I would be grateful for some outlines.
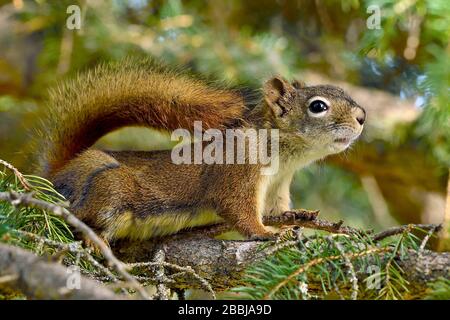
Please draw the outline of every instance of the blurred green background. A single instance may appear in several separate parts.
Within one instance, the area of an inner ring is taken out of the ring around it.
[[[446,0],[315,1],[235,1],[160,1],[144,0],[114,1],[82,1],[15,0],[0,2],[0,158],[10,162],[26,173],[32,173],[33,169],[30,148],[34,127],[45,104],[47,90],[55,83],[106,60],[117,60],[129,55],[154,57],[168,63],[182,66],[234,85],[257,89],[266,77],[275,74],[303,79],[308,83],[331,83],[343,86],[368,112],[368,122],[362,139],[349,151],[312,166],[298,173],[292,189],[294,206],[321,210],[324,218],[343,219],[349,224],[377,229],[399,223],[418,222],[440,222],[444,219],[446,188],[450,163],[450,139],[449,68],[450,2]],[[145,129],[130,128],[118,131],[100,140],[98,146],[113,149],[143,149],[168,148],[168,137]],[[72,31],[66,27],[68,5],[78,4],[82,12],[81,29]]]

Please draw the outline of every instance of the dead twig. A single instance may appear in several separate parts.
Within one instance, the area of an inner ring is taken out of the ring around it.
[[[429,230],[433,230],[433,232],[436,232],[440,230],[442,226],[441,225],[431,224],[407,224],[409,225],[404,225],[396,227],[393,227],[373,235],[372,239],[375,243],[376,242],[380,241],[388,237],[403,233],[405,230],[414,228],[418,229]]]
[[[23,175],[19,170],[9,163],[1,159],[0,160],[0,164],[1,164],[12,171],[24,188],[27,191],[31,190],[31,187],[24,176]]]
[[[440,228],[440,225],[439,225],[432,228],[430,228],[428,232],[422,241],[420,246],[419,249],[419,255],[424,250],[427,243],[431,236],[436,232],[437,232],[437,229]]]
[[[337,222],[331,222],[317,218],[320,212],[301,209],[290,211],[288,211],[278,216],[264,216],[263,221],[264,225],[271,226],[277,226],[290,225],[325,231],[332,233],[347,234],[369,234],[373,232],[372,230],[365,231],[343,225],[343,221],[341,220]],[[213,237],[233,229],[234,227],[224,222],[208,226],[197,227],[184,232],[191,234],[195,233],[201,235]],[[182,235],[183,231],[179,234]]]

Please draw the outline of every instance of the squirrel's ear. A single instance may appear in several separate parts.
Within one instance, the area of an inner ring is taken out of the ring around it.
[[[283,116],[287,111],[284,105],[295,89],[287,80],[280,76],[276,76],[266,81],[263,87],[264,97],[268,105],[272,110],[276,116]]]
[[[296,79],[292,81],[292,86],[296,89],[300,89],[306,87],[306,86],[305,82]]]

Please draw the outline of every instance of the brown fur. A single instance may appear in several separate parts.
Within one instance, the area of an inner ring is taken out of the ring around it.
[[[162,66],[150,61],[139,61],[131,59],[114,64],[102,65],[91,71],[81,75],[73,81],[65,83],[52,91],[49,105],[48,118],[45,122],[42,139],[48,142],[44,146],[42,161],[45,175],[50,176],[75,156],[92,145],[105,134],[125,126],[145,126],[163,130],[173,130],[179,128],[192,129],[195,120],[202,120],[204,129],[220,128],[242,116],[245,109],[242,97],[234,91],[209,86],[203,81],[194,79],[187,74]]]
[[[262,224],[262,214],[279,214],[289,209],[289,185],[295,170],[329,154],[339,152],[347,147],[335,142],[341,136],[356,138],[362,130],[361,119],[365,118],[364,111],[339,88],[328,86],[306,87],[298,82],[290,83],[278,76],[265,83],[263,91],[263,99],[248,115],[242,99],[235,91],[209,87],[204,83],[165,69],[129,62],[117,67],[101,67],[56,91],[52,101],[55,112],[47,125],[49,140],[44,153],[44,163],[46,171],[59,191],[70,200],[72,212],[98,231],[107,242],[119,238],[144,239],[176,232],[181,229],[225,220],[246,236],[262,238],[272,237],[273,232]],[[208,164],[177,165],[171,161],[171,151],[131,152],[112,152],[88,149],[100,136],[125,125],[144,125],[160,129],[191,128],[195,120],[202,120],[204,128],[223,128],[244,116],[246,126],[257,128],[275,128],[280,130],[280,171],[274,176],[263,176],[260,172],[261,166],[249,164]],[[320,118],[309,115],[307,101],[313,96],[321,96],[330,101],[330,109],[326,116]]]

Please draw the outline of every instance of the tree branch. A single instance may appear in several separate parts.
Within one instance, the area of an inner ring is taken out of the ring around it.
[[[388,237],[403,233],[405,231],[409,229],[412,230],[413,227],[417,229],[421,229],[427,231],[433,230],[434,233],[434,231],[438,231],[442,228],[441,225],[429,224],[408,224],[410,225],[405,225],[396,227],[392,227],[376,234],[372,237],[373,241],[376,242],[380,241]]]
[[[156,282],[160,287],[159,294],[161,298],[168,298],[168,293],[165,288],[180,290],[195,288],[205,289],[214,295],[214,290],[225,290],[235,286],[243,285],[243,275],[247,267],[274,252],[270,248],[262,250],[261,244],[270,245],[274,242],[250,241],[222,241],[211,237],[232,229],[229,225],[222,223],[212,226],[197,228],[171,236],[136,242],[118,241],[113,245],[114,255],[108,247],[102,249],[105,256],[112,265],[119,264],[121,268],[150,267],[151,276],[140,272],[139,277],[150,279],[155,283],[154,273],[156,269],[159,276]],[[440,228],[435,225],[408,225],[389,229],[371,236],[375,242],[390,236],[402,233],[415,227],[430,231],[419,252],[412,251],[402,260],[396,261],[403,270],[408,270],[405,274],[415,292],[423,292],[428,282],[449,274],[450,256],[447,252],[439,254],[423,249],[424,245],[433,232]],[[366,231],[344,226],[342,221],[334,223],[319,219],[318,211],[294,210],[281,215],[264,217],[264,224],[274,226],[287,225],[304,227],[327,231],[334,234],[365,235],[372,233]],[[6,200],[15,205],[35,206],[63,217],[73,226],[82,231],[92,239],[98,238],[93,231],[64,208],[35,199],[29,194],[19,194],[11,192],[0,192],[0,200]],[[59,291],[62,275],[57,275],[53,289],[45,297],[56,296]],[[15,261],[18,265],[8,271],[4,276],[15,277],[16,271],[23,267],[23,260]],[[295,245],[299,240],[279,243],[283,246]],[[25,292],[36,294],[25,286]],[[353,277],[362,276],[353,270]],[[385,251],[372,248],[381,254]],[[51,277],[51,275],[41,275],[41,277]],[[119,261],[116,256],[128,264]],[[121,273],[124,280],[128,279]]]
[[[75,288],[71,289],[68,285],[74,275],[69,269],[59,264],[46,260],[20,248],[4,244],[0,244],[0,278],[9,277],[8,281],[4,280],[3,284],[18,290],[23,293],[28,297],[36,299],[126,299],[126,297],[117,295],[99,283],[80,275],[79,289]]]
[[[214,289],[219,291],[228,289],[232,287],[244,285],[243,278],[246,268],[263,257],[261,250],[262,241],[227,241],[212,239],[205,235],[193,234],[187,234],[183,236],[179,235],[145,242],[133,242],[123,241],[117,242],[113,248],[122,261],[131,262],[150,261],[154,255],[155,250],[163,242],[165,249],[165,262],[174,263],[185,266],[191,266],[196,273],[208,281]],[[420,258],[417,252],[412,251],[402,260],[396,261],[405,272],[406,279],[410,282],[412,294],[420,294],[426,290],[428,282],[433,281],[441,277],[447,277],[450,272],[450,253],[438,253],[423,249]],[[202,288],[197,281],[184,278],[167,285],[173,289]],[[358,276],[367,276],[359,273]]]
[[[292,211],[287,211],[281,215],[277,216],[263,216],[263,224],[267,226],[288,226],[288,225],[308,228],[325,231],[332,233],[353,234],[371,233],[371,230],[365,231],[343,225],[343,221],[341,220],[337,222],[331,222],[317,218],[320,212],[319,210],[312,211],[301,209],[297,209]],[[234,229],[233,227],[224,222],[213,225],[193,228],[182,232],[179,234],[186,234],[184,233],[203,235],[213,237]]]

